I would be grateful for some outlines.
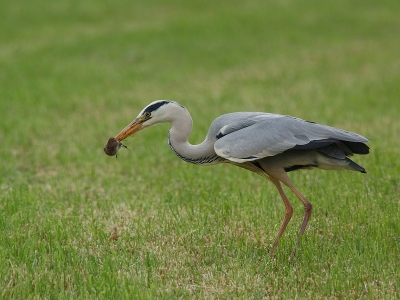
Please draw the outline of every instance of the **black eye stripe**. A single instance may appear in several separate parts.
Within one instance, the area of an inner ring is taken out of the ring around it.
[[[148,112],[152,113],[151,112],[156,110],[160,107],[169,103],[168,101],[160,101],[155,103],[151,105],[150,105],[144,110],[143,115],[147,112]]]

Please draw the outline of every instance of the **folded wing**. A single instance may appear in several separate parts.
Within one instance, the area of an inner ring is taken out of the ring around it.
[[[215,152],[220,156],[232,161],[241,163],[242,162],[255,160],[270,156],[276,155],[290,149],[316,149],[328,146],[337,142],[347,142],[353,147],[360,147],[359,143],[363,143],[368,141],[368,139],[355,133],[327,126],[305,121],[301,119],[283,115],[254,113],[254,115],[249,114],[245,120],[242,116],[237,122],[232,114],[232,121],[220,129],[216,136],[217,140],[214,145]],[[361,151],[368,151],[368,147],[363,144]]]

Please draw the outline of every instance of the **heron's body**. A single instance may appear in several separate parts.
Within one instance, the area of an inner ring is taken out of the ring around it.
[[[286,214],[277,237],[271,250],[272,254],[292,215],[293,209],[281,186],[281,182],[288,186],[304,204],[305,214],[300,230],[300,236],[305,230],[312,208],[311,204],[294,186],[287,175],[288,172],[300,169],[307,169],[315,167],[328,170],[345,169],[366,173],[364,169],[348,158],[354,154],[365,154],[369,153],[369,148],[364,144],[368,139],[358,134],[288,116],[267,113],[253,112],[240,112],[223,115],[213,121],[203,142],[198,145],[192,145],[187,141],[192,129],[192,120],[188,111],[182,106],[175,102],[160,100],[152,103],[143,110],[136,119],[117,135],[116,140],[121,141],[127,137],[144,128],[159,123],[168,122],[172,125],[168,135],[168,142],[173,152],[184,161],[200,165],[210,165],[220,163],[230,163],[264,176],[272,182],[278,190],[286,208]]]

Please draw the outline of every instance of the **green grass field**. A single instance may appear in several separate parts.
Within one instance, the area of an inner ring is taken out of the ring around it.
[[[0,5],[0,225],[0,290],[2,299],[400,299],[400,293],[400,120],[400,1],[284,1],[178,1],[111,1],[101,0],[65,1],[4,1]],[[121,150],[117,160],[103,154],[104,144],[135,118],[143,107],[156,99],[170,99],[181,103],[193,114],[194,128],[190,142],[201,143],[214,117],[236,111],[264,111],[291,115],[356,132],[370,138],[371,155],[354,158],[367,169],[367,174],[316,170],[294,172],[289,175],[298,188],[314,205],[314,212],[296,258],[289,260],[303,212],[302,203],[287,189],[295,210],[293,218],[274,256],[267,256],[284,215],[284,206],[274,186],[259,176],[229,165],[203,167],[187,164],[176,157],[166,144],[168,123],[146,130],[126,142],[131,151]]]

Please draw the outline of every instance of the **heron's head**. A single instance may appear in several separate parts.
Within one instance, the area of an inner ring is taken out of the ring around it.
[[[151,103],[143,109],[135,119],[117,135],[115,139],[118,141],[121,141],[141,130],[145,128],[159,123],[170,122],[175,114],[180,110],[185,109],[184,107],[177,103],[172,101],[158,100]]]

